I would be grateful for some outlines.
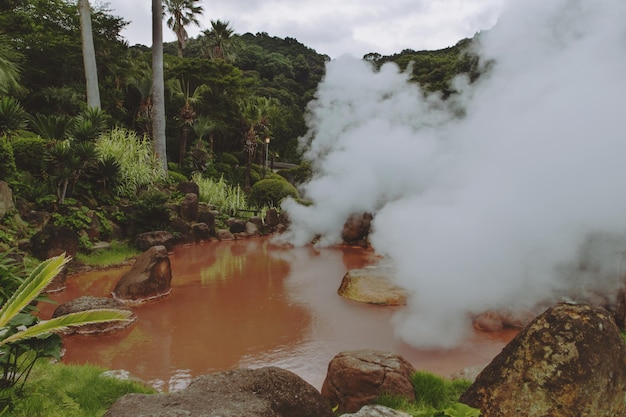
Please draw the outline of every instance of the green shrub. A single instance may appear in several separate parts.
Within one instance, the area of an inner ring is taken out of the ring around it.
[[[248,203],[245,194],[239,185],[230,185],[222,178],[215,180],[211,178],[204,178],[199,173],[192,176],[192,181],[198,185],[199,189],[199,201],[215,206],[221,212],[232,214],[239,210],[245,210],[249,209]]]
[[[21,170],[30,172],[37,175],[41,173],[42,163],[41,165],[42,156],[45,152],[47,141],[37,136],[22,136],[12,138],[11,142],[15,159],[16,167]]]
[[[284,180],[270,179],[265,179],[259,181],[253,185],[249,197],[251,203],[261,206],[266,205],[272,207],[277,207],[284,198],[289,197],[298,198],[298,193],[295,187]]]
[[[154,190],[149,192],[143,193],[136,204],[136,211],[132,216],[132,220],[137,227],[139,233],[144,232],[165,229],[170,223],[169,212],[165,205],[168,200],[168,196],[162,192]]]
[[[170,183],[177,184],[183,182],[187,182],[188,178],[183,174],[175,171],[168,171],[168,179]]]
[[[7,180],[12,178],[16,173],[16,167],[13,150],[12,146],[7,137],[0,137],[0,180]]]
[[[232,166],[234,166],[239,165],[239,161],[237,157],[235,155],[228,153],[225,152],[220,155],[219,162],[222,163]]]

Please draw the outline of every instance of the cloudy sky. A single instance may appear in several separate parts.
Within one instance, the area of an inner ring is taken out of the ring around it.
[[[478,31],[492,27],[495,23],[505,0],[319,0],[211,0],[201,0],[205,14],[200,18],[201,28],[195,27],[189,29],[190,36],[196,36],[200,31],[209,28],[211,20],[229,21],[235,32],[239,34],[265,32],[273,36],[294,38],[317,51],[335,58],[347,53],[359,57],[370,52],[392,54],[407,49],[438,49],[453,45],[462,38],[472,36]],[[138,43],[151,45],[151,29],[150,24],[151,2],[147,0],[92,0],[92,6],[107,3],[113,14],[122,17],[130,23],[122,34],[131,45]],[[164,27],[165,41],[174,41],[175,37],[172,31]]]

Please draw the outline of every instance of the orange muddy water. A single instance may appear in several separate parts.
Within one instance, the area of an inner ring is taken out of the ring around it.
[[[336,294],[345,271],[375,263],[375,253],[357,248],[335,248],[318,250],[311,248],[287,248],[275,246],[267,238],[226,242],[210,242],[174,248],[170,255],[172,267],[172,292],[168,297],[133,308],[139,320],[129,328],[115,334],[95,336],[70,336],[64,338],[65,363],[91,363],[110,369],[124,369],[162,391],[182,390],[194,376],[241,367],[277,366],[293,371],[320,390],[330,359],[340,351],[367,348],[394,352],[403,356],[417,368],[446,376],[465,367],[488,363],[516,333],[511,331],[493,334],[477,333],[460,348],[451,350],[417,350],[405,344],[394,335],[390,322],[394,308],[360,304],[346,300]],[[126,268],[81,274],[68,278],[66,290],[50,297],[59,302],[64,302],[82,295],[107,296]],[[53,308],[45,307],[42,316],[50,315]]]

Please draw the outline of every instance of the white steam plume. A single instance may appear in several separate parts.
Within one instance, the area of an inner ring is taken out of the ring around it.
[[[321,244],[338,243],[343,222],[352,212],[369,211],[375,213],[372,243],[377,252],[388,256],[397,266],[399,284],[415,292],[406,309],[395,318],[396,329],[405,341],[417,346],[452,346],[462,340],[468,314],[490,308],[531,306],[555,292],[563,292],[574,287],[601,291],[619,286],[620,265],[626,246],[626,30],[626,3],[622,0],[521,0],[508,2],[496,26],[482,35],[478,52],[483,62],[493,60],[496,64],[472,86],[460,79],[456,83],[461,94],[445,102],[435,97],[425,98],[392,64],[375,73],[367,63],[346,56],[330,63],[310,112],[307,157],[313,161],[315,176],[302,190],[314,204],[305,208],[288,201],[284,206],[293,222],[287,236],[296,244],[308,243],[315,235],[322,235]]]

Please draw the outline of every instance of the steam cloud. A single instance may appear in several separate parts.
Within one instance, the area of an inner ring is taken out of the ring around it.
[[[460,93],[446,102],[435,96],[425,97],[392,63],[376,74],[366,62],[347,56],[331,61],[309,113],[306,157],[313,161],[315,176],[301,191],[314,204],[306,208],[290,202],[283,204],[293,222],[287,236],[293,244],[305,244],[320,235],[319,245],[337,244],[344,221],[353,212],[371,211],[375,216],[371,238],[372,246],[396,265],[398,284],[414,292],[406,309],[394,318],[395,329],[406,342],[421,347],[451,347],[460,342],[469,328],[468,314],[501,307],[529,307],[551,295],[568,293],[571,289],[609,292],[619,285],[623,254],[626,249],[626,126],[626,3],[622,0],[520,0],[507,3],[496,26],[482,35],[477,51],[483,63],[493,59],[495,65],[473,85],[460,78],[454,82]]]

